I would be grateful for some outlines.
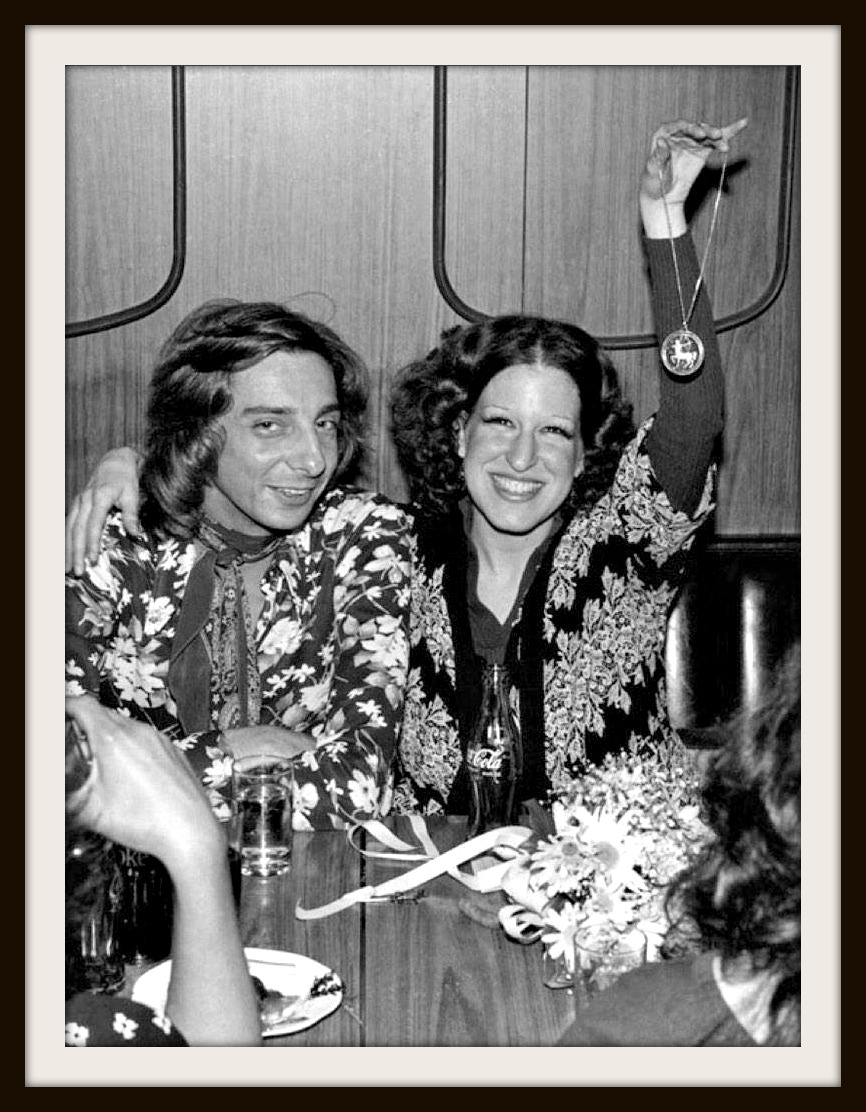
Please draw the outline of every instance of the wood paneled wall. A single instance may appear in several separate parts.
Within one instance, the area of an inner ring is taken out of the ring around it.
[[[436,289],[432,257],[433,70],[428,67],[215,67],[186,68],[188,224],[184,276],[169,303],[139,322],[67,340],[67,493],[74,494],[108,446],[140,442],[150,366],[161,341],[190,309],[213,296],[280,299],[330,324],[367,359],[372,375],[370,464],[365,482],[399,499],[405,494],[387,432],[387,398],[392,376],[403,363],[433,346],[441,329],[460,321]],[[452,286],[462,300],[485,314],[521,310],[564,317],[603,337],[651,331],[648,290],[641,251],[636,193],[650,134],[659,122],[683,116],[726,122],[747,114],[752,122],[737,142],[707,271],[718,318],[750,306],[769,284],[775,260],[782,159],[785,71],[780,67],[472,67],[448,69],[447,214],[444,260]],[[76,321],[119,310],[152,297],[169,273],[172,256],[171,76],[169,67],[99,67],[67,69],[67,319]],[[790,266],[780,295],[760,318],[720,337],[726,368],[727,423],[716,530],[720,535],[800,533],[799,185],[795,186]],[[639,419],[652,411],[657,401],[657,354],[644,348],[612,353]],[[693,222],[699,253],[705,243],[713,197],[706,198]]]

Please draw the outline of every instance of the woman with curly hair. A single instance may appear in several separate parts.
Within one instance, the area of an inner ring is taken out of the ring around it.
[[[613,367],[595,340],[574,324],[524,315],[505,316],[447,330],[433,352],[403,369],[391,401],[394,435],[412,499],[415,543],[410,661],[394,807],[405,812],[466,813],[470,798],[463,757],[468,729],[477,712],[484,663],[505,663],[512,679],[523,740],[522,799],[542,798],[565,785],[583,766],[636,741],[655,744],[670,734],[665,701],[664,656],[667,620],[695,533],[713,509],[714,446],[722,427],[723,384],[711,309],[684,216],[684,201],[711,152],[725,151],[746,120],[721,128],[681,120],[656,130],[638,194],[660,340],[683,325],[682,291],[697,291],[689,329],[703,338],[706,359],[686,378],[662,373],[659,411],[636,431]]]
[[[583,1046],[706,1046],[799,1045],[801,984],[800,651],[796,644],[780,665],[775,682],[764,703],[751,714],[730,722],[726,740],[708,767],[703,792],[706,822],[715,836],[694,864],[677,879],[667,897],[673,934],[697,934],[701,952],[696,957],[652,963],[622,976],[612,987],[593,999],[561,1040],[564,1044]]]

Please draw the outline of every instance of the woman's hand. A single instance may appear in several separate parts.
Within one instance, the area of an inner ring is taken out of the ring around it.
[[[81,575],[84,570],[85,560],[95,561],[98,557],[102,533],[108,513],[115,506],[121,509],[125,531],[136,536],[140,531],[138,519],[139,496],[138,475],[138,455],[130,448],[122,447],[110,451],[103,456],[83,492],[75,497],[66,520],[66,571]]]
[[[189,871],[191,864],[200,869],[206,861],[225,858],[225,839],[202,787],[185,756],[167,738],[151,726],[129,718],[99,704],[93,696],[67,697],[66,714],[75,719],[87,735],[96,763],[96,776],[78,793],[66,802],[72,820],[110,839],[159,858],[171,874],[178,870]]]
[[[681,120],[664,124],[655,131],[650,141],[650,153],[641,179],[639,196],[641,212],[647,234],[655,238],[668,236],[668,217],[672,225],[670,230],[673,235],[681,235],[686,229],[682,208],[696,179],[713,153],[729,153],[731,140],[747,126],[748,118],[742,118],[724,127]]]

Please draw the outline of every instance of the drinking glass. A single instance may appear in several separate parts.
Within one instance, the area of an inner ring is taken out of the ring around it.
[[[543,972],[543,982],[546,987],[553,989],[566,989],[569,995],[573,995],[575,980],[575,960],[573,948],[555,957],[551,956],[547,947],[543,946],[542,950]]]
[[[647,957],[647,938],[641,931],[633,930],[598,948],[577,944],[575,948],[575,985],[582,996],[586,999],[611,986],[623,974],[644,964]]]
[[[240,855],[242,875],[265,877],[281,875],[290,869],[292,846],[293,769],[291,761],[279,756],[265,754],[235,759],[233,766],[233,801],[230,842]]]

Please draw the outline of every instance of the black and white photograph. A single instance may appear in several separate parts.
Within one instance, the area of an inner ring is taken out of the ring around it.
[[[39,653],[28,647],[28,851],[50,860],[48,885],[28,866],[28,1085],[605,1086],[840,1085],[838,967],[839,615],[835,612],[838,383],[837,224],[838,27],[456,27],[96,28],[28,28],[27,419],[52,446],[27,456],[28,578],[55,584],[64,522],[65,804],[54,777],[61,701],[42,687],[60,625],[56,601],[28,590],[28,631],[40,622]],[[192,1049],[118,1061],[100,1048]],[[800,841],[807,814],[824,816],[821,842]],[[801,698],[811,739],[801,777]],[[822,946],[801,956],[804,918]],[[58,1042],[61,963],[65,1040]]]

